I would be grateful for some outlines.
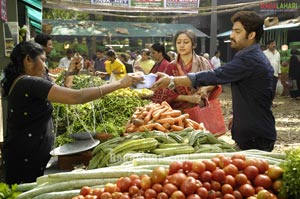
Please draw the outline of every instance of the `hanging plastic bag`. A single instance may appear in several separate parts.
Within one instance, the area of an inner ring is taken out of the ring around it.
[[[276,87],[276,93],[277,95],[281,95],[283,92],[283,86],[280,79],[279,81],[278,79]]]
[[[110,75],[109,82],[112,83],[110,82],[115,82],[116,80],[114,73],[112,72]]]

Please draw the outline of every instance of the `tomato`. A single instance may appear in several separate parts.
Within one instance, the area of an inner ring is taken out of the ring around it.
[[[225,184],[229,184],[230,185],[234,188],[236,187],[236,184],[235,177],[234,177],[231,175],[226,175],[225,178],[224,182]]]
[[[212,173],[209,171],[204,171],[200,176],[200,180],[203,184],[203,182],[207,182],[211,181],[212,177]]]
[[[259,191],[264,189],[264,188],[260,186],[257,186],[253,189],[255,189],[255,193],[258,193]]]
[[[223,196],[223,199],[235,199],[235,196],[231,194],[227,193]]]
[[[92,189],[88,186],[83,186],[81,189],[79,194],[84,196],[88,195],[92,193]]]
[[[200,196],[196,194],[192,194],[188,196],[187,199],[203,199],[201,198],[200,197]]]
[[[261,186],[266,189],[267,189],[271,188],[272,184],[272,180],[271,179],[268,175],[264,174],[260,174],[256,176],[254,180],[254,185],[257,186]]]
[[[187,177],[183,182],[180,187],[180,189],[185,195],[189,195],[194,193],[196,191],[197,187],[196,180],[192,177]]]
[[[117,183],[117,186],[121,192],[128,192],[129,188],[132,184],[131,179],[128,177],[123,177],[119,178],[119,179]]]
[[[141,179],[133,179],[131,185],[134,185],[138,187],[139,188],[141,188]]]
[[[190,161],[184,161],[182,165],[182,169],[183,169],[185,173],[187,173],[191,171],[192,171],[192,162]]]
[[[96,195],[99,199],[100,198],[102,193],[104,192],[104,188],[94,188],[92,191],[92,195]]]
[[[237,158],[233,158],[235,159],[232,159],[232,164],[236,166],[240,172],[241,171],[244,170],[246,167],[245,160]]]
[[[229,184],[223,184],[221,188],[221,190],[223,195],[228,194],[232,194],[233,192],[233,187]]]
[[[192,171],[197,173],[200,174],[206,170],[206,168],[205,164],[201,161],[194,161],[192,164]]]
[[[145,192],[145,199],[150,199],[158,197],[157,196],[157,194],[155,190],[150,188],[151,189],[147,189]]]
[[[169,182],[175,185],[179,188],[183,182],[187,177],[186,174],[182,173],[175,173],[171,175],[169,179]]]
[[[110,195],[112,195],[112,199],[120,199],[123,194],[122,192],[115,192]],[[102,198],[100,197],[102,196],[98,197],[98,199]]]
[[[159,184],[157,183],[153,185],[152,188],[153,189],[157,192],[155,193],[160,193],[163,189],[163,188],[162,184]]]
[[[207,189],[208,191],[211,190],[211,186],[210,182],[204,182],[203,185],[203,187]]]
[[[116,184],[111,183],[107,183],[105,186],[105,191],[111,193],[115,192],[117,189],[117,188]]]
[[[220,183],[224,181],[225,179],[225,175],[226,177],[225,171],[222,169],[216,168],[218,169],[215,169],[212,173],[212,180],[214,180],[220,182]]]
[[[163,192],[165,192],[170,198],[172,194],[172,193],[178,190],[177,186],[173,185],[175,184],[170,183],[166,183],[163,187]]]
[[[272,188],[277,194],[279,192],[282,187],[283,183],[282,179],[279,179],[275,180],[272,184]]]
[[[254,166],[256,165],[256,159],[248,158],[250,159],[246,159],[245,161],[246,167],[251,165]]]
[[[257,199],[272,199],[272,196],[270,192],[264,189],[265,190],[260,190],[257,194]]]
[[[256,165],[254,165],[258,168],[259,172],[259,173],[263,174],[267,171],[269,167],[269,163],[265,160],[261,159],[259,159],[256,161]]]
[[[238,189],[242,196],[246,198],[252,196],[254,196],[255,192],[254,188],[250,185],[248,184],[243,184],[243,185],[238,188],[240,189]]]
[[[222,168],[226,167],[228,165],[232,163],[230,162],[232,162],[230,157],[224,157],[226,156],[220,158],[219,167]]]
[[[85,196],[84,199],[97,199],[97,196],[91,195],[89,194]]]
[[[233,194],[235,198],[236,199],[243,199],[242,195],[238,190],[234,190],[233,193]]]
[[[158,193],[157,198],[158,199],[167,199],[170,197],[164,192],[160,192],[162,193]]]
[[[199,177],[199,174],[195,172],[191,171],[187,173],[187,176],[190,176],[196,179],[200,178]]]
[[[205,163],[206,169],[206,170],[211,172],[215,170],[216,169],[216,165],[215,162],[214,162],[211,160],[203,160],[204,165]]]
[[[201,199],[207,199],[208,197],[208,190],[204,187],[199,187],[201,188],[197,188],[196,193],[196,194],[200,196]]]
[[[223,168],[224,171],[226,175],[230,175],[235,176],[238,172],[238,168],[234,165],[230,163],[231,164],[229,164]]]
[[[246,184],[248,180],[246,175],[242,173],[238,173],[235,177],[235,182],[236,180],[237,185],[241,185]]]
[[[240,153],[236,153],[232,155],[231,159],[239,159],[246,160],[246,158],[245,154]]]
[[[280,167],[276,165],[269,165],[269,167],[266,173],[272,180],[275,180],[281,178],[283,173],[283,169]]]
[[[211,183],[211,189],[217,191],[221,190],[221,183],[217,181],[212,180]]]
[[[183,163],[179,161],[175,161],[171,163],[169,167],[169,175],[177,172],[178,170],[183,168]]]
[[[130,187],[128,192],[130,196],[131,194],[131,196],[138,193],[139,192],[139,188],[135,185],[134,185],[130,186]]]
[[[120,199],[130,199],[130,196],[127,194],[122,194],[120,197]]]
[[[211,199],[215,199],[216,197],[216,191],[212,190],[211,189],[208,193],[208,197],[206,198]]]
[[[145,175],[146,176],[142,176],[141,179],[141,189],[146,190],[152,187],[152,185],[151,178],[149,176]]]
[[[112,194],[111,193],[106,191],[107,192],[103,192],[101,195],[101,199],[112,199]]]
[[[247,166],[244,171],[244,173],[247,177],[250,181],[251,180],[255,179],[255,178],[259,173],[259,171],[257,167],[255,166],[253,166],[249,165],[251,166]]]
[[[136,196],[135,199],[145,199],[145,197],[143,196]]]
[[[173,192],[171,196],[171,199],[185,199],[186,198],[184,193],[182,191],[176,190],[178,191]]]
[[[211,160],[218,166],[220,161],[220,158],[216,157],[213,157]]]
[[[164,167],[159,166],[159,167],[154,168],[150,175],[150,176],[152,183],[163,183],[165,180],[168,174],[167,168],[166,170]]]

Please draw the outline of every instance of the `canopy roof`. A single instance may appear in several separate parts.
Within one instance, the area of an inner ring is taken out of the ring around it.
[[[178,30],[182,30],[187,29],[191,30],[195,33],[197,37],[208,37],[207,35],[196,28],[190,24],[174,24],[152,23],[130,22],[97,21],[91,21],[83,20],[85,21],[73,20],[43,20],[43,24],[51,25],[52,29],[51,35],[79,36],[101,36],[124,37],[172,37]]]

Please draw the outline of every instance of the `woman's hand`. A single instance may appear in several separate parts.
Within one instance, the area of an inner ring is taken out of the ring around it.
[[[143,73],[135,72],[137,73],[134,73],[126,74],[126,76],[119,80],[118,80],[121,85],[122,88],[126,88],[135,84],[141,83],[143,80],[144,82]]]
[[[197,91],[196,93],[200,96],[201,96],[202,99],[208,98],[208,97],[210,90],[209,92],[208,87],[204,86],[205,87],[200,87]]]
[[[82,58],[83,60],[82,56],[78,55],[75,55],[72,59],[69,66],[68,70],[69,72],[72,71],[80,71],[83,66],[82,63]]]
[[[170,82],[170,78],[167,74],[159,72],[155,73],[158,75],[158,80],[155,82],[151,88],[151,89],[155,91],[155,90],[163,88],[167,88]]]

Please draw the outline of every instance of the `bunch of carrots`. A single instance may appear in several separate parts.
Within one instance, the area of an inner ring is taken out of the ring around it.
[[[160,104],[156,103],[150,103],[142,107],[137,107],[136,111],[133,114],[131,118],[128,122],[126,126],[126,133],[140,132],[156,130],[163,132],[180,131],[186,128],[191,127],[196,130],[200,129],[201,130],[205,128],[202,125],[193,120],[189,119],[189,114],[184,114],[179,110],[175,110],[165,101]]]

